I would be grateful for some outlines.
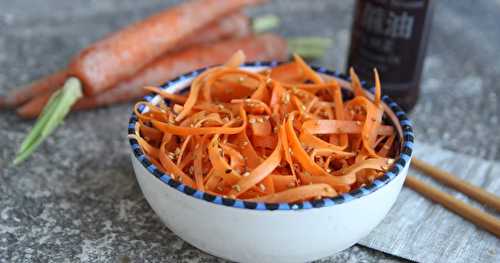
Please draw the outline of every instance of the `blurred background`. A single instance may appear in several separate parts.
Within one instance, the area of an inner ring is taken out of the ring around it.
[[[0,263],[9,259],[71,260],[92,261],[135,260],[142,259],[184,262],[214,262],[218,260],[202,253],[179,240],[163,226],[143,198],[133,176],[125,140],[125,121],[129,114],[131,104],[127,104],[85,112],[77,112],[68,117],[64,126],[56,131],[29,161],[18,167],[7,169],[17,146],[34,122],[22,121],[11,111],[1,111],[0,116],[0,207],[11,207],[0,212],[0,238]],[[436,5],[421,85],[421,97],[411,115],[415,128],[417,141],[490,160],[500,160],[499,116],[500,76],[500,28],[497,23],[500,12],[500,1],[470,1],[440,0]],[[0,4],[0,90],[2,94],[16,87],[61,68],[75,52],[95,40],[132,22],[180,1],[90,0],[47,0],[43,1],[23,0],[10,1],[2,0]],[[275,14],[281,18],[281,26],[275,31],[287,36],[322,36],[331,38],[333,42],[325,57],[314,63],[341,71],[345,69],[353,13],[354,1],[309,0],[274,0],[265,5],[248,10],[249,15]],[[400,261],[400,259],[356,245],[349,250],[333,257],[328,261],[351,262]]]

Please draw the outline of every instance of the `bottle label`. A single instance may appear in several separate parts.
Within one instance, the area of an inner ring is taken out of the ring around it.
[[[426,12],[429,1],[421,0],[362,0],[357,2],[349,60],[349,65],[354,66],[357,73],[363,78],[369,80],[373,78],[372,68],[377,68],[385,83],[392,89],[404,89],[408,84],[417,82],[420,74],[417,70],[420,65],[423,55],[421,49],[422,36],[424,29]]]

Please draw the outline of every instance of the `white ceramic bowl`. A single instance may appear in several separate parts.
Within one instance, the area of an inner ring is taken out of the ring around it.
[[[172,180],[168,175],[161,172],[148,161],[134,139],[130,139],[133,165],[138,182],[148,202],[167,227],[188,243],[212,255],[239,262],[303,262],[323,258],[350,247],[364,237],[379,224],[394,203],[401,189],[407,173],[412,153],[413,135],[411,124],[399,106],[388,98],[383,97],[387,115],[397,129],[401,140],[401,152],[392,169],[371,185],[341,196],[297,204],[270,204],[247,202],[215,196],[198,191]],[[190,83],[203,69],[183,75],[165,84],[163,88],[170,92],[181,92],[187,90]],[[254,71],[276,66],[276,62],[258,62],[245,64],[243,68]],[[325,77],[336,77],[341,79],[342,86],[348,86],[346,79],[329,70],[313,67]],[[129,133],[133,133],[133,129],[136,118],[133,114],[129,123]],[[156,104],[161,98],[150,96],[144,98]]]

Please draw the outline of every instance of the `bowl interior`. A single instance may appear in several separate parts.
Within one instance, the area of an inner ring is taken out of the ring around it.
[[[140,148],[138,141],[130,137],[129,141],[134,155],[149,172],[164,183],[191,197],[222,205],[238,208],[262,210],[295,210],[316,208],[340,204],[360,198],[376,191],[393,180],[408,163],[411,159],[414,139],[414,135],[411,123],[406,114],[398,105],[387,96],[383,95],[382,99],[386,117],[385,122],[394,126],[398,132],[400,145],[399,153],[391,169],[382,176],[377,179],[370,185],[362,187],[350,192],[331,198],[323,198],[318,200],[306,201],[294,203],[274,203],[252,202],[212,195],[192,188],[172,179],[168,174],[162,172],[148,160],[148,158]],[[207,68],[204,68],[182,75],[162,85],[161,88],[166,91],[172,93],[184,93],[189,91],[191,81]],[[315,71],[319,73],[325,78],[335,78],[343,88],[343,95],[346,97],[352,96],[349,77],[321,67],[311,66]],[[251,71],[260,71],[281,64],[277,62],[252,62],[246,63],[241,68]],[[129,134],[135,134],[134,127],[138,117],[133,113],[129,120],[128,131]],[[162,100],[160,96],[151,94],[144,97],[145,100],[155,104]],[[367,95],[373,97],[374,87],[366,90]],[[139,111],[148,111],[147,107],[140,107]]]

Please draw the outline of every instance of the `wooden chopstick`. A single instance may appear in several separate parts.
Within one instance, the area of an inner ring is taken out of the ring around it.
[[[469,205],[459,200],[454,197],[435,188],[419,180],[412,176],[406,176],[405,185],[410,188],[437,203],[438,203],[466,219],[492,233],[497,237],[500,238],[500,220],[493,216]]]
[[[449,173],[433,166],[418,159],[412,157],[411,166],[414,168],[423,172],[427,175],[435,179],[445,185],[455,189],[476,200],[482,204],[488,207],[495,209],[496,211],[500,211],[500,197],[494,195],[482,189],[456,177]]]

